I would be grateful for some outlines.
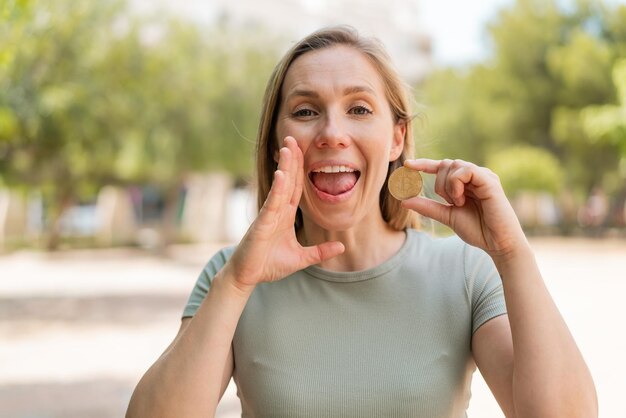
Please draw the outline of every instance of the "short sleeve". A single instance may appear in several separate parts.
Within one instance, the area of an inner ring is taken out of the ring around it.
[[[483,250],[466,244],[464,251],[464,259],[465,279],[468,295],[471,303],[472,315],[472,335],[482,325],[489,320],[496,317],[507,313],[506,308],[501,278],[492,259]]]
[[[201,272],[191,293],[183,312],[182,318],[193,317],[207,294],[211,285],[212,281],[217,273],[223,267],[234,251],[235,247],[229,247],[221,250],[212,257]]]

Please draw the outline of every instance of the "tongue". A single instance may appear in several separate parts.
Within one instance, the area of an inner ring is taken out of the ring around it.
[[[317,188],[321,191],[331,195],[339,195],[353,188],[357,180],[357,176],[355,172],[347,173],[348,172],[332,173],[323,173],[320,172],[312,174],[312,180],[316,188]]]

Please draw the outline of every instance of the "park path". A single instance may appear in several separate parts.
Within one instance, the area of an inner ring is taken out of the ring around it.
[[[0,257],[0,418],[85,418],[105,418],[122,417],[135,384],[148,367],[160,354],[177,332],[180,314],[197,276],[206,260],[220,245],[171,246],[166,257],[157,257],[143,251],[131,249],[70,251],[51,254],[23,251]],[[626,318],[626,241],[543,238],[531,240],[549,288],[590,366],[599,393],[602,418],[624,417],[622,397],[626,384],[626,334],[623,323]],[[502,416],[478,372],[474,378],[470,417],[494,418]],[[241,414],[234,388],[231,384],[219,408],[218,418],[232,418]]]

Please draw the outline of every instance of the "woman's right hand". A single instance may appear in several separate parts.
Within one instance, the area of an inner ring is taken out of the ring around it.
[[[279,151],[278,169],[274,174],[274,180],[267,198],[256,219],[252,224],[222,271],[234,281],[235,286],[248,291],[258,283],[279,280],[294,272],[336,256],[345,251],[341,242],[327,242],[317,245],[306,247],[301,246],[296,237],[294,223],[303,188],[304,175],[303,166],[303,155],[294,138],[286,136],[283,147]]]

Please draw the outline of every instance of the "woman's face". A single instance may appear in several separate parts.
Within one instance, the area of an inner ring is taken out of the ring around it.
[[[385,182],[389,162],[398,158],[402,152],[405,128],[404,124],[395,122],[386,96],[382,79],[370,61],[358,50],[345,46],[335,46],[303,54],[294,61],[287,72],[281,91],[281,103],[277,120],[276,131],[279,143],[287,136],[294,136],[304,155],[305,181],[300,205],[304,218],[327,230],[336,231],[345,230],[359,223],[378,222],[382,219],[379,204],[379,193]]]

